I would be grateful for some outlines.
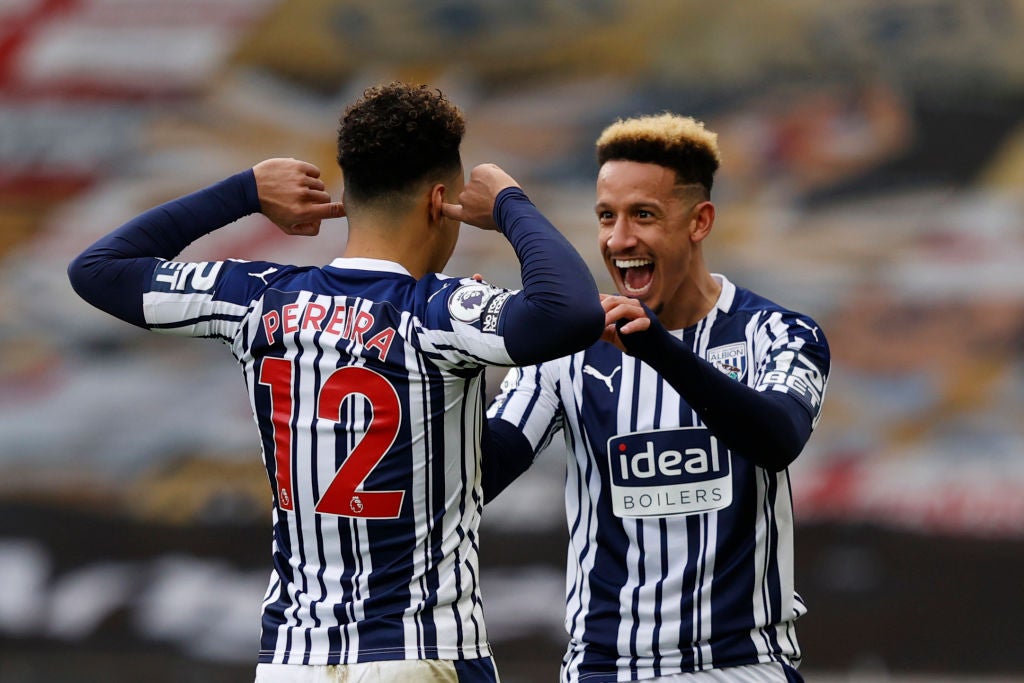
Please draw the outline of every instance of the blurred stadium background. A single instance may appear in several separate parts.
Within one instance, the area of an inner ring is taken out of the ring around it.
[[[468,113],[467,165],[493,160],[507,168],[584,253],[608,290],[593,238],[593,139],[615,117],[670,109],[695,115],[719,132],[725,160],[715,189],[720,218],[706,252],[714,270],[816,317],[831,338],[835,364],[821,427],[794,468],[799,589],[811,608],[799,629],[808,681],[1024,681],[1024,90],[1024,3],[1020,0],[717,0],[0,0],[0,616],[0,683],[83,681],[252,681],[259,605],[269,570],[269,496],[240,379],[224,346],[153,336],[108,319],[76,299],[66,282],[65,265],[81,248],[139,211],[273,156],[292,156],[318,163],[334,193],[340,189],[332,144],[339,110],[369,84],[394,76],[442,87]],[[555,680],[564,640],[561,617],[564,552],[560,454],[549,453],[485,515],[482,582],[497,660],[505,683]],[[284,238],[258,216],[190,247],[189,256],[261,258],[323,264],[345,243],[343,220],[313,239]],[[497,285],[519,286],[509,247],[466,227],[448,273],[480,272]]]

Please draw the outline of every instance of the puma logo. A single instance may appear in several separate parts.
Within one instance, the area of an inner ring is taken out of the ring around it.
[[[249,273],[250,276],[258,278],[262,281],[264,285],[269,285],[265,277],[277,271],[278,269],[274,267],[271,267],[266,270],[262,272],[258,273]]]
[[[817,332],[819,328],[816,326],[812,327],[802,320],[797,318],[796,324],[807,329],[812,332],[814,337],[815,341],[819,341]]]
[[[592,366],[588,364],[583,366],[583,373],[597,378],[604,382],[611,394],[614,390],[612,383],[612,379],[615,375],[615,374],[621,370],[621,366],[617,366],[608,376],[604,375],[599,371],[592,367]]]

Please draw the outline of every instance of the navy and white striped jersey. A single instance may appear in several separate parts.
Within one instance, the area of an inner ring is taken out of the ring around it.
[[[243,369],[274,498],[273,572],[263,606],[260,663],[331,664],[393,659],[470,659],[490,655],[478,588],[479,434],[483,413],[483,365],[512,365],[495,322],[510,292],[477,281],[430,275],[418,281],[396,264],[379,260],[338,258],[324,268],[286,266],[267,262],[226,261],[201,263],[160,262],[142,299],[147,326],[162,332],[224,340]]]
[[[95,242],[68,265],[68,277],[76,292],[91,304],[133,325],[172,334],[218,339],[228,345],[242,368],[273,494],[273,572],[263,606],[260,663],[320,665],[402,659],[475,660],[489,655],[477,577],[478,529],[482,500],[480,453],[484,422],[483,367],[537,362],[585,348],[600,336],[604,318],[596,286],[583,260],[517,186],[503,189],[494,200],[494,218],[521,263],[522,290],[513,292],[473,280],[428,274],[417,280],[398,263],[368,258],[339,258],[323,268],[237,260],[186,263],[172,260],[192,241],[261,209],[255,175],[251,168],[207,188],[152,208]]]
[[[565,498],[569,536],[565,626],[571,638],[563,664],[563,681],[622,681],[765,662],[798,663],[800,655],[793,622],[807,610],[794,588],[792,503],[788,470],[774,473],[729,450],[703,425],[692,408],[650,366],[602,341],[586,350],[555,361],[510,371],[488,412],[520,429],[538,454],[562,430],[568,452]],[[796,398],[817,423],[829,371],[829,348],[816,323],[715,275],[723,287],[716,307],[699,324],[671,334],[724,373],[759,391],[784,392]]]

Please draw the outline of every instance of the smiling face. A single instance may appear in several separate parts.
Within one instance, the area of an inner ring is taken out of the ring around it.
[[[680,185],[673,170],[657,164],[618,160],[603,163],[598,175],[596,213],[599,221],[598,242],[605,264],[620,294],[641,300],[656,313],[663,324],[670,329],[678,329],[690,323],[687,318],[693,302],[700,294],[699,281],[706,276],[699,245],[709,229],[715,212],[710,202],[702,201],[692,185]]]

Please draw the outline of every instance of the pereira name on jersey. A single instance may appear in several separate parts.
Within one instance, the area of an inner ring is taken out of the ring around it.
[[[603,342],[558,361],[510,371],[488,413],[517,425],[539,452],[561,428],[568,449],[566,507],[570,544],[568,553],[566,626],[571,638],[563,666],[563,680],[631,680],[696,670],[763,662],[797,663],[800,655],[792,622],[806,611],[793,585],[792,513],[788,471],[773,473],[757,467],[719,443],[676,392],[651,367]],[[828,350],[813,320],[783,309],[717,274],[723,290],[717,305],[705,319],[686,331],[672,333],[723,373],[760,391],[783,391],[797,398],[817,421],[827,380]]]
[[[219,338],[229,345],[243,370],[274,499],[274,568],[263,605],[260,662],[330,664],[405,658],[471,659],[490,655],[477,580],[477,535],[482,499],[478,486],[478,432],[482,411],[483,364],[512,365],[497,324],[510,292],[480,282],[435,276],[416,281],[396,264],[368,259],[337,259],[325,268],[286,266],[263,262],[227,261],[200,263],[160,262],[142,302],[151,328],[177,334]]]

